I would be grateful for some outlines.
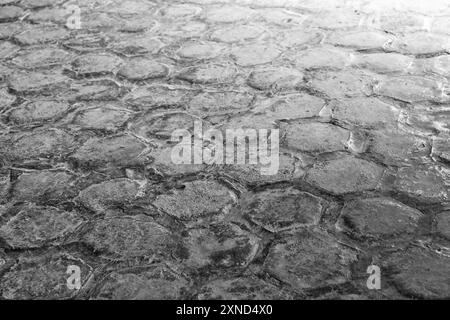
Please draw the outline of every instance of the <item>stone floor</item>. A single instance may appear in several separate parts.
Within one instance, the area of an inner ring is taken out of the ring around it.
[[[81,29],[69,29],[65,22],[78,12],[68,13],[65,0],[0,0],[0,297],[4,299],[372,299],[450,298],[450,85],[450,5],[448,1],[372,0],[199,0],[177,1],[117,0],[79,0]],[[191,128],[194,120],[202,121],[205,127],[230,128],[279,128],[282,134],[279,174],[262,176],[257,166],[217,165],[174,165],[170,160],[170,135],[175,129]],[[366,286],[370,264],[381,267],[381,290],[369,290]],[[80,267],[80,290],[73,286],[69,266]]]

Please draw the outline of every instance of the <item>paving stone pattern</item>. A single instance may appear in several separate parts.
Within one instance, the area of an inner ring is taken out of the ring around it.
[[[0,0],[0,299],[450,299],[450,3],[445,0],[423,1],[317,0],[198,0],[176,1],[123,0],[73,1],[81,10],[81,30],[67,28],[66,0]],[[179,165],[171,162],[171,133],[177,129],[192,129],[194,121],[201,121],[203,128],[280,128],[280,167],[277,175],[261,175],[258,165]],[[367,267],[373,263],[381,267],[382,290],[367,289]],[[66,284],[70,264],[81,269],[81,289],[70,289]]]

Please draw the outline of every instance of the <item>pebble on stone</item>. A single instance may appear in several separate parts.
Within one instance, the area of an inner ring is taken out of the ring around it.
[[[288,230],[303,226],[315,225],[318,224],[322,214],[323,206],[323,200],[309,193],[301,191],[291,188],[285,189],[271,189],[266,191],[255,193],[251,193],[244,196],[242,202],[242,210],[245,216],[249,218],[254,223],[261,226],[271,232],[279,232]]]
[[[389,198],[371,198],[369,199],[359,199],[346,203],[343,209],[341,218],[345,226],[354,232],[360,237],[369,238],[379,238],[386,241],[386,237],[403,237],[413,234],[417,228],[419,219],[423,216],[421,212],[415,209],[409,207],[399,202]]]
[[[322,189],[337,195],[373,190],[377,188],[385,170],[380,166],[374,163],[361,159],[356,158],[352,156],[345,156],[341,158],[320,163],[315,166],[307,172],[306,181]]]
[[[191,229],[187,231],[188,234],[184,241],[188,251],[189,258],[186,259],[184,263],[188,266],[196,269],[204,267],[217,268],[243,267],[248,265],[255,256],[258,250],[259,244],[259,239],[255,236],[230,223],[219,222],[211,224],[205,227]]]
[[[21,210],[0,227],[0,236],[12,249],[26,249],[37,248],[46,245],[56,245],[64,243],[64,237],[74,232],[84,222],[80,215],[74,212],[66,212],[53,207],[41,207],[33,205],[29,205],[21,209]]]
[[[92,138],[79,148],[75,154],[70,157],[79,165],[91,167],[110,166],[130,166],[141,165],[146,161],[145,156],[141,154],[145,149],[145,145],[138,139],[129,135],[120,135],[116,136],[101,138]]]
[[[196,219],[211,216],[218,213],[227,213],[233,204],[236,203],[236,195],[216,181],[198,180],[195,181],[183,183],[184,189],[175,189],[168,193],[157,196],[153,204],[158,208],[175,217],[186,220]]]
[[[77,198],[77,201],[87,208],[95,212],[104,213],[106,210],[115,206],[122,205],[129,203],[136,199],[140,191],[140,185],[135,181],[124,178],[119,178],[92,185],[80,192]]]
[[[349,281],[351,273],[350,266],[356,259],[356,254],[348,249],[340,245],[334,237],[318,229],[300,231],[281,242],[272,246],[264,263],[264,268],[266,272],[282,282],[291,286],[295,289],[300,291],[335,285],[339,285]]]
[[[118,75],[123,77],[129,80],[137,81],[160,78],[167,76],[169,70],[167,66],[158,62],[145,58],[135,58],[125,62],[119,70]]]
[[[264,68],[257,70],[251,72],[248,79],[248,84],[255,89],[276,91],[281,90],[294,90],[300,88],[303,83],[304,74],[300,71],[283,67],[278,68]]]
[[[144,268],[114,271],[106,276],[102,282],[93,298],[97,300],[176,300],[185,298],[188,290],[192,284],[187,278],[175,272],[169,267],[163,264],[160,264]]]

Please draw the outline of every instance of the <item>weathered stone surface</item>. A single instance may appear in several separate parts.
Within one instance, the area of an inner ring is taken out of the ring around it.
[[[250,8],[238,6],[230,5],[224,5],[226,6],[213,7],[206,11],[206,18],[211,21],[216,22],[224,22],[228,23],[235,22],[248,19],[252,17],[256,12]]]
[[[160,78],[165,77],[168,73],[168,67],[165,65],[146,58],[134,58],[124,63],[118,72],[118,75],[131,80],[137,81],[151,79]]]
[[[35,9],[36,8],[47,7],[53,5],[58,5],[62,3],[64,1],[62,0],[22,0],[21,3],[21,5],[25,6],[27,8],[31,8]]]
[[[118,98],[122,91],[122,88],[116,81],[108,79],[102,79],[98,80],[88,81],[83,81],[76,83],[72,83],[69,89],[58,94],[60,99],[65,99],[72,102],[79,101],[92,101],[97,100],[101,101],[110,100],[114,100]]]
[[[155,170],[158,174],[169,175],[180,175],[196,173],[200,172],[206,168],[206,164],[178,164],[174,163],[173,158],[173,149],[174,148],[170,147],[161,148],[153,149],[149,154],[152,159],[152,163],[147,166]],[[202,150],[198,150],[198,156],[201,157]],[[193,150],[193,152],[197,152],[197,150]]]
[[[371,94],[372,90],[372,86],[375,79],[370,75],[361,71],[352,71],[330,72],[325,71],[316,73],[310,83],[311,87],[322,92],[332,98],[341,98],[350,97],[367,96]]]
[[[346,203],[342,211],[341,217],[343,224],[358,236],[365,238],[378,238],[381,240],[386,240],[386,237],[399,237],[409,236],[414,233],[418,225],[419,219],[423,216],[421,212],[415,209],[409,207],[399,202],[389,198],[371,198],[356,200]]]
[[[38,27],[31,28],[15,35],[14,38],[16,41],[23,45],[34,45],[42,43],[57,42],[67,38],[70,33],[66,29],[50,26],[36,26]]]
[[[441,85],[435,80],[417,76],[404,76],[402,77],[392,77],[382,81],[375,86],[374,91],[377,94],[412,103],[430,100],[438,102],[449,101],[448,93],[444,92]]]
[[[19,18],[24,14],[23,9],[17,6],[3,6],[0,15],[0,22],[5,22],[15,20]]]
[[[205,92],[195,96],[188,102],[188,112],[195,115],[203,117],[211,115],[220,115],[241,112],[248,110],[253,100],[253,95],[245,92],[231,92]]]
[[[68,103],[52,100],[39,100],[26,103],[18,108],[13,109],[9,115],[9,120],[13,122],[18,124],[37,123],[43,122],[62,117],[68,111],[70,107]]]
[[[169,230],[156,223],[150,217],[143,215],[127,216],[111,218],[106,218],[93,221],[89,228],[82,237],[82,242],[88,245],[97,251],[108,256],[112,256],[116,259],[127,259],[139,257],[151,257],[155,255],[162,256],[168,256],[176,250],[177,244],[174,237]]]
[[[275,59],[280,56],[281,52],[278,48],[272,45],[251,44],[238,48],[234,49],[231,53],[237,64],[241,66],[246,67],[252,66],[269,63]]]
[[[163,18],[172,19],[177,19],[181,18],[192,17],[199,14],[201,12],[202,8],[191,4],[175,4],[162,9],[159,13]]]
[[[244,214],[249,219],[256,224],[261,226],[271,232],[278,232],[288,230],[302,226],[315,225],[319,223],[322,214],[323,206],[323,200],[311,194],[291,188],[285,189],[272,189],[254,194],[251,193],[243,197],[241,206]]]
[[[167,213],[183,220],[190,220],[204,217],[208,217],[218,213],[226,213],[236,201],[236,196],[229,189],[214,181],[210,180],[196,180],[198,181],[184,182],[184,189],[175,189],[168,193],[157,196],[154,205]]]
[[[436,217],[436,223],[435,221],[436,227],[436,232],[441,236],[449,240],[450,240],[450,212],[446,211],[439,213]]]
[[[147,54],[155,54],[159,52],[163,48],[165,44],[158,38],[154,37],[154,34],[148,33],[142,35],[130,36],[131,35],[126,33],[122,37],[110,43],[108,46],[111,50],[119,54],[129,57],[139,56]]]
[[[92,185],[80,192],[77,198],[77,201],[87,208],[95,212],[104,213],[109,208],[113,208],[118,205],[123,205],[131,202],[138,197],[141,188],[140,184],[132,180],[123,178],[119,178]]]
[[[44,71],[42,72],[22,72],[14,74],[9,77],[9,87],[13,90],[20,93],[36,93],[41,92],[46,93],[46,91],[57,88],[62,87],[67,84],[70,79],[68,77],[57,71]]]
[[[369,54],[357,55],[351,63],[356,66],[361,68],[365,68],[379,73],[405,73],[409,71],[412,67],[414,62],[413,58],[408,56],[395,53],[373,53]]]
[[[304,93],[296,93],[294,94],[289,94],[272,98],[267,98],[265,97],[257,102],[254,111],[259,113],[261,112],[266,114],[270,118],[279,120],[284,119],[288,119],[311,118],[320,115],[320,112],[325,105],[325,101],[321,98]]]
[[[307,172],[306,180],[310,183],[317,186],[322,189],[335,194],[344,194],[376,189],[383,175],[384,169],[380,166],[362,159],[359,159],[352,156],[346,156],[341,158],[324,162],[316,165]]]
[[[23,27],[22,26],[22,25],[16,22],[14,23],[2,23],[0,26],[0,39],[7,39],[13,37],[13,36],[21,31]]]
[[[76,179],[72,174],[62,171],[54,171],[44,170],[27,173],[22,173],[14,183],[11,192],[14,198],[19,201],[24,201],[50,203],[63,201],[73,198],[76,194]]]
[[[82,56],[78,58],[72,62],[72,69],[77,75],[84,76],[100,75],[105,74],[112,73],[116,72],[120,65],[121,65],[122,61],[119,57],[109,54],[95,54],[93,53]]]
[[[339,69],[344,68],[349,65],[350,61],[350,56],[348,52],[332,47],[319,47],[315,48],[311,48],[299,53],[299,54],[296,58],[297,66],[301,68],[308,69],[318,69],[322,68],[329,69]]]
[[[9,107],[16,101],[16,97],[15,96],[8,93],[6,89],[0,89],[0,108],[5,108]]]
[[[246,277],[242,277],[227,279],[222,279],[214,280],[200,288],[200,292],[197,297],[200,300],[285,300],[290,298],[289,294],[282,290],[253,276]]]
[[[27,51],[21,53],[13,59],[12,58],[12,63],[20,67],[29,69],[33,69],[41,67],[48,67],[56,65],[60,65],[66,63],[69,59],[71,55],[66,51],[56,48],[42,48],[40,49],[35,49]]]
[[[450,258],[445,256],[434,253],[420,248],[412,247],[405,252],[393,255],[389,260],[388,265],[394,270],[393,280],[400,291],[405,295],[409,297],[427,299],[450,299],[450,270],[449,268]]]
[[[295,30],[288,30],[283,33],[283,40],[280,44],[287,47],[294,47],[298,46],[307,45],[318,44],[323,38],[323,33],[317,30],[293,29]]]
[[[81,110],[74,116],[72,123],[84,129],[92,129],[110,131],[117,131],[120,127],[124,125],[126,121],[130,118],[131,112],[124,109],[113,108],[115,107],[107,104],[101,107],[92,108]]]
[[[225,28],[214,31],[211,35],[211,39],[214,40],[229,43],[244,41],[246,41],[257,38],[263,35],[265,31],[259,27],[248,25],[240,25],[226,28]]]
[[[450,49],[450,36],[433,34],[429,32],[417,32],[415,33],[409,33],[401,37],[400,41],[399,48],[402,53],[419,55],[437,53],[448,52]]]
[[[0,227],[0,236],[11,248],[20,249],[25,249],[36,248],[45,245],[55,245],[64,243],[64,238],[74,232],[84,222],[80,215],[74,212],[66,212],[53,207],[41,207],[29,205],[22,208],[18,213],[8,220],[5,224]]]
[[[285,138],[287,147],[302,151],[322,153],[343,150],[347,150],[347,142],[350,137],[350,132],[347,130],[340,127],[325,123],[305,123],[301,124],[292,124],[287,126],[285,130]]]
[[[177,77],[178,78],[196,84],[217,84],[228,83],[232,81],[235,77],[237,73],[236,69],[231,65],[208,64],[206,65],[202,65],[190,67],[181,70]]]
[[[0,285],[1,296],[5,299],[17,300],[44,299],[66,299],[75,297],[79,292],[79,290],[73,290],[68,288],[67,283],[68,276],[67,271],[68,266],[75,265],[79,267],[82,275],[81,284],[83,289],[92,274],[92,268],[78,256],[67,252],[58,252],[53,250],[42,256],[37,257],[27,254],[19,257],[17,264],[3,276]]]
[[[349,47],[359,50],[384,50],[388,51],[392,46],[392,44],[395,38],[387,33],[368,31],[352,33],[340,31],[332,34],[327,38],[327,42],[338,46]]]
[[[450,193],[448,185],[448,174],[446,175],[442,170],[442,168],[435,166],[425,166],[421,167],[404,167],[399,169],[396,175],[396,179],[393,185],[394,189],[411,197],[419,201],[426,202],[435,202],[448,201],[450,197]]]
[[[6,41],[1,41],[0,44],[0,59],[5,59],[10,57],[15,54],[19,49],[20,51],[20,47],[13,44],[13,43]]]
[[[72,157],[75,162],[82,166],[94,167],[107,166],[132,166],[141,164],[145,162],[145,157],[142,153],[146,146],[138,139],[129,135],[119,135],[117,136],[102,138],[94,138],[90,139],[83,145],[82,145]]]
[[[183,59],[210,59],[218,56],[223,49],[222,45],[212,42],[190,42],[182,46],[177,52],[178,56]]]
[[[392,165],[398,164],[407,161],[416,160],[429,155],[430,151],[430,148],[425,139],[415,137],[410,134],[398,131],[375,131],[370,134],[372,135],[368,151],[374,154],[382,161],[387,164]]]
[[[350,277],[350,264],[356,260],[356,254],[348,249],[339,245],[336,239],[324,232],[317,229],[312,231],[307,230],[301,231],[279,243],[274,244],[270,249],[264,264],[265,271],[284,283],[289,285],[298,290],[303,290],[341,284],[347,282]],[[320,265],[319,269],[316,267]]]
[[[47,158],[57,158],[66,155],[74,149],[75,145],[74,137],[64,131],[57,129],[47,129],[43,130],[35,130],[34,132],[23,134],[17,134],[12,137],[10,147],[3,152],[12,160],[19,160],[34,159],[42,157]]]
[[[450,76],[450,55],[442,55],[428,59],[424,59],[425,65],[424,67],[425,71],[429,71],[438,74],[448,77]]]
[[[99,286],[98,291],[93,298],[99,300],[169,300],[182,299],[186,297],[187,292],[192,284],[190,280],[179,274],[173,271],[170,267],[161,264],[145,268],[129,269],[115,271],[107,275],[102,284]]]
[[[127,103],[145,108],[149,108],[163,106],[177,106],[183,104],[185,101],[189,92],[186,90],[177,88],[173,88],[166,86],[148,86],[144,87],[140,87],[132,91],[123,98]]]
[[[450,138],[447,136],[438,136],[433,140],[432,151],[432,156],[436,157],[442,161],[446,162],[450,162]]]
[[[282,90],[294,90],[298,88],[303,84],[303,80],[304,74],[298,70],[286,68],[280,67],[282,68],[264,68],[257,70],[253,71],[249,76],[248,80],[248,84],[252,87],[261,90],[269,90],[273,91]]]
[[[306,18],[306,15],[301,14],[297,12],[286,10],[288,9],[272,8],[260,8],[258,11],[259,15],[263,17],[267,22],[272,23],[276,25],[283,26],[288,26],[292,27],[297,26],[302,24]]]
[[[242,267],[248,265],[255,256],[257,252],[259,244],[259,239],[255,236],[230,223],[215,223],[207,226],[188,230],[188,234],[184,242],[187,248],[189,256],[185,262],[188,266],[196,269],[204,267],[213,268],[219,268]]]
[[[356,98],[352,99],[339,99],[333,106],[333,112],[332,110],[333,117],[342,123],[359,125],[372,128],[387,127],[394,127],[397,123],[400,113],[400,111],[394,107],[376,98]]]

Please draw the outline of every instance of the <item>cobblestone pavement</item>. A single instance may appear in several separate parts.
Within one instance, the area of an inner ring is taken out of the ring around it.
[[[51,298],[104,299],[371,299],[450,298],[450,146],[448,142],[450,127],[450,6],[448,1],[296,0],[197,0],[181,1],[105,0],[72,2],[81,8],[81,30],[66,28],[68,14],[65,0],[0,0],[0,294],[3,299]],[[280,172],[273,176],[262,176],[257,166],[209,165],[174,165],[170,160],[170,134],[174,129],[191,128],[194,120],[201,120],[206,128],[280,128],[281,136]],[[381,290],[367,289],[368,267],[373,264],[381,267]],[[67,287],[68,266],[80,267],[81,289]]]

